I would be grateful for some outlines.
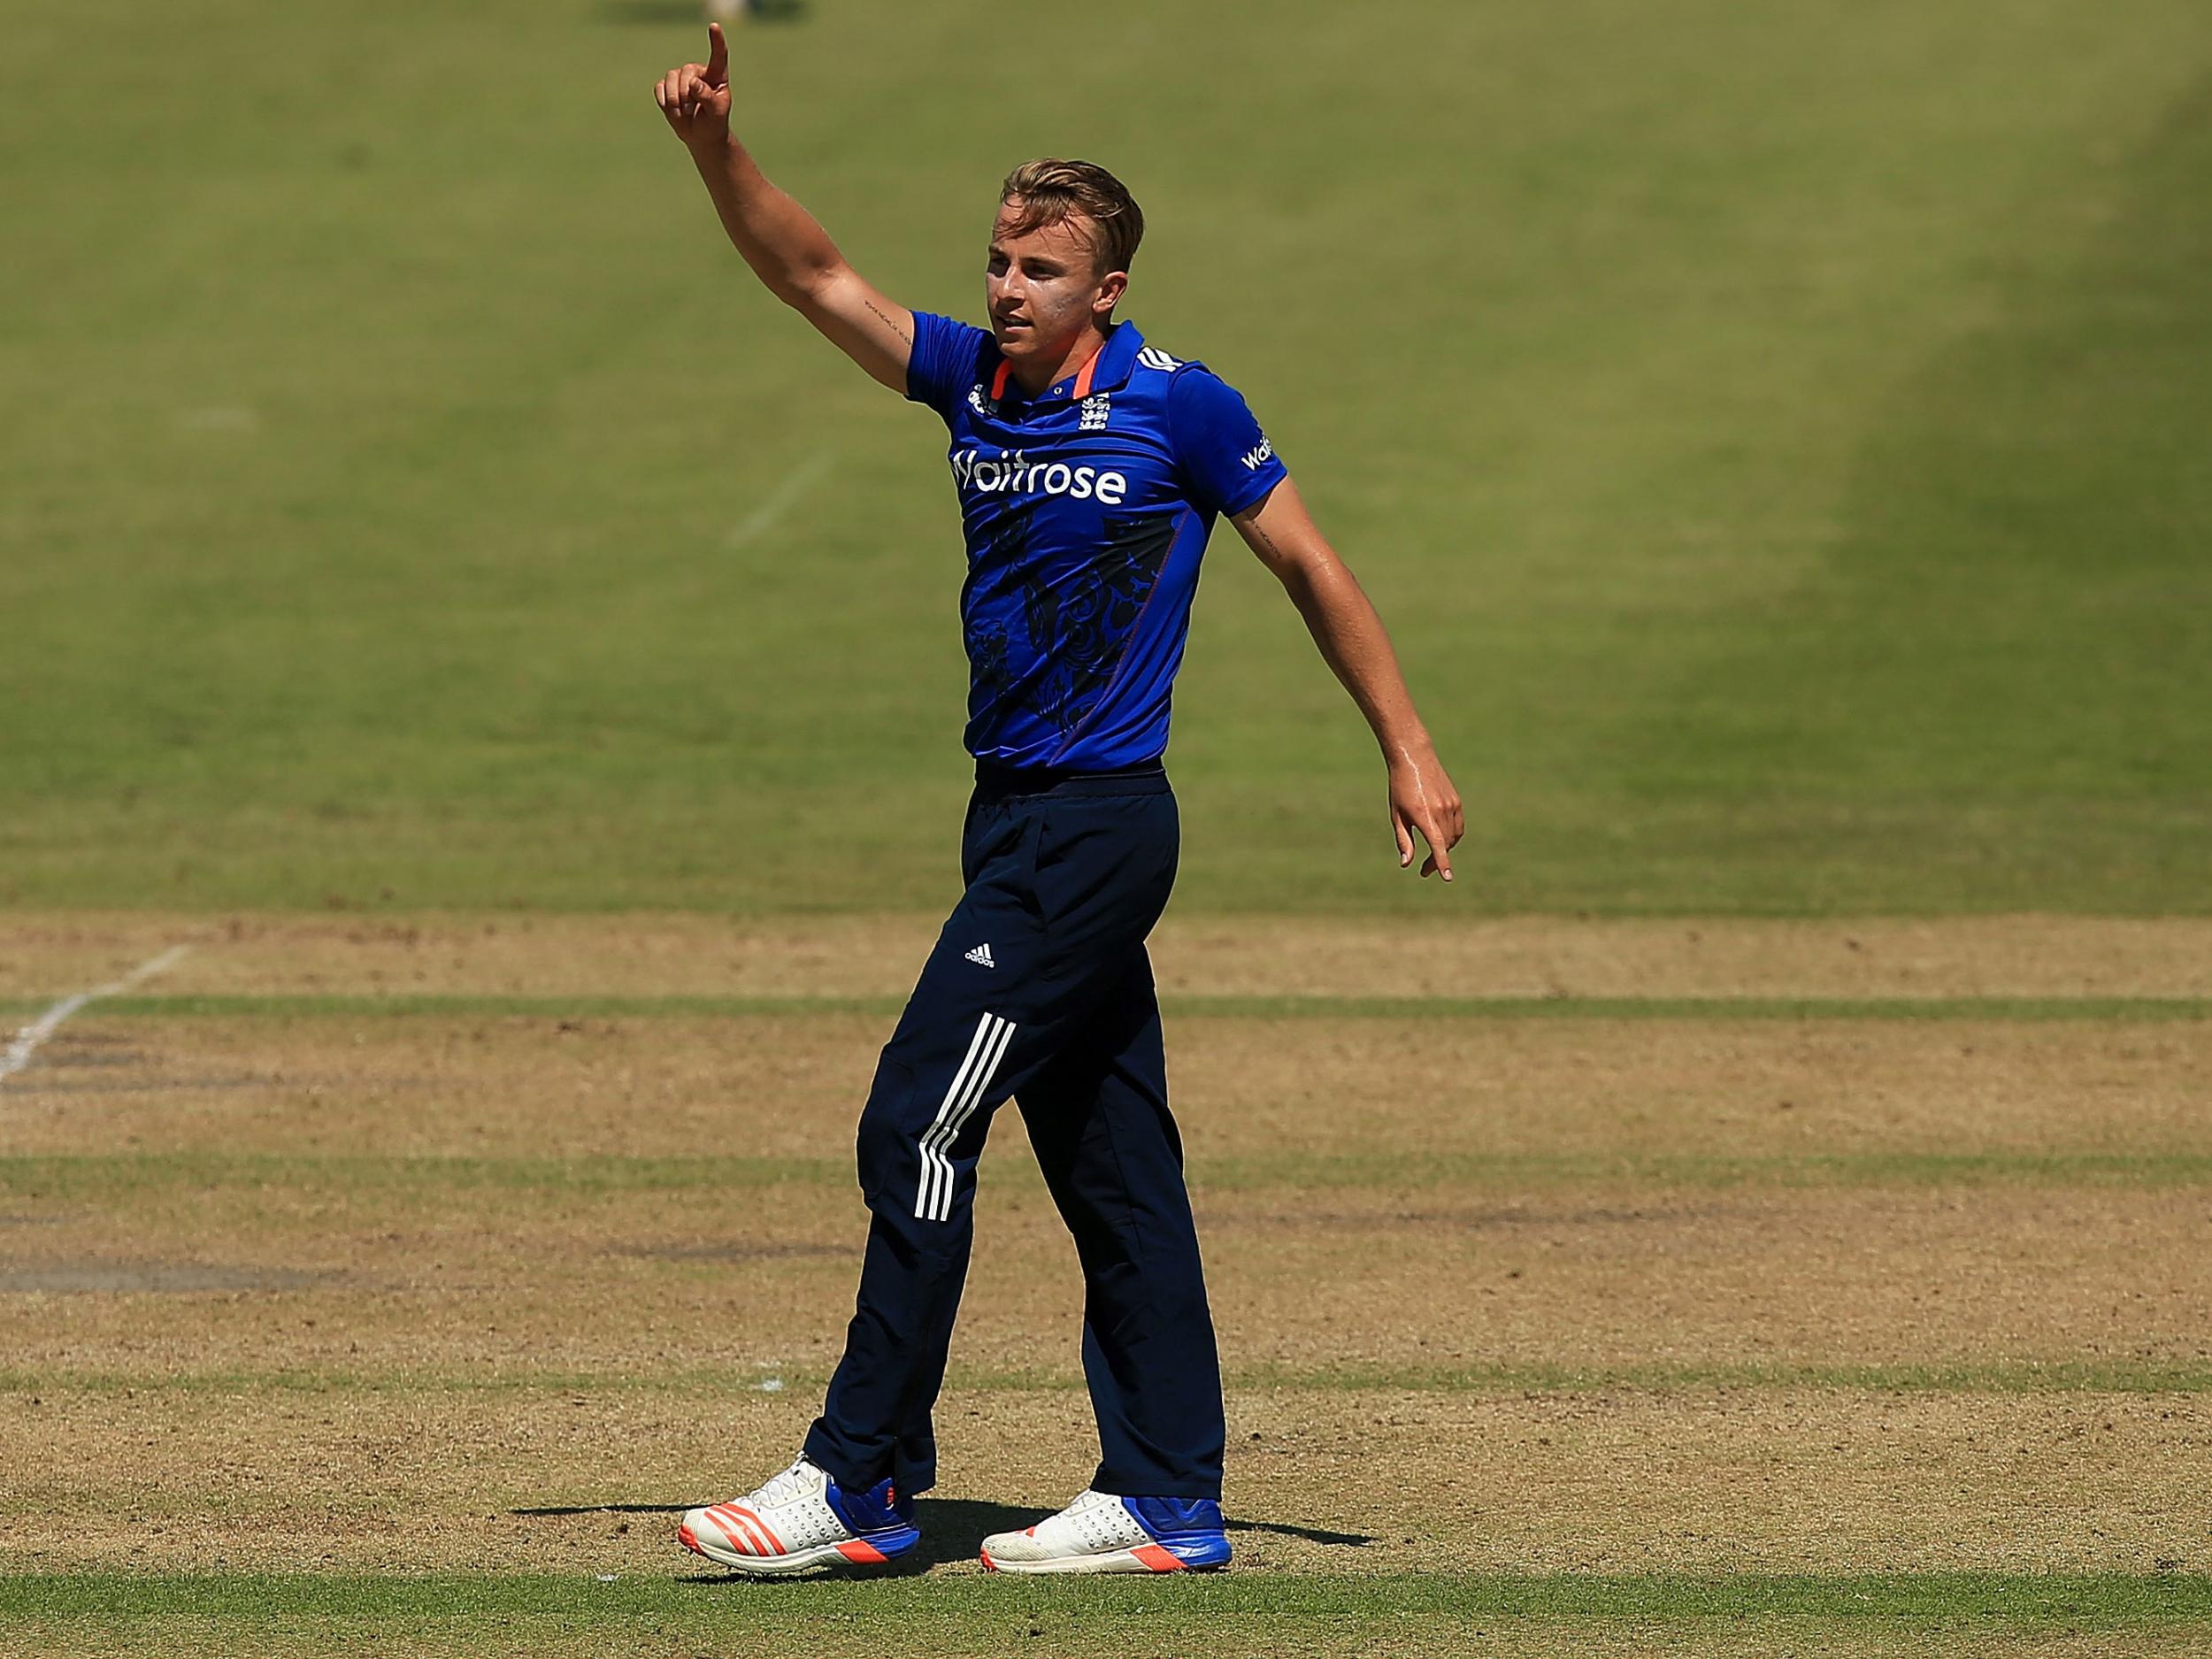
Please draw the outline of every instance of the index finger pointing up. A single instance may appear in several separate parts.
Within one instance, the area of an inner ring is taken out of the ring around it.
[[[726,41],[719,24],[710,22],[709,26],[710,37],[710,58],[706,69],[706,80],[710,86],[718,87],[726,83],[727,49]]]

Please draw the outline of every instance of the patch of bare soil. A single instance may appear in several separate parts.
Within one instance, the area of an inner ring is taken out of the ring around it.
[[[2026,1363],[2188,1367],[2212,1365],[2212,1191],[2037,1185],[1673,1187],[1647,1183],[1472,1179],[1402,1187],[1199,1186],[1200,1227],[1226,1363],[1233,1372],[1571,1367],[1626,1376],[1701,1369],[2001,1368]],[[677,1185],[610,1189],[450,1179],[427,1170],[362,1179],[250,1170],[239,1179],[15,1201],[44,1208],[47,1224],[0,1237],[1,1259],[36,1281],[0,1297],[0,1335],[12,1367],[35,1374],[336,1371],[572,1372],[600,1378],[732,1367],[820,1378],[840,1351],[867,1221],[856,1193],[841,1184]],[[954,1360],[965,1373],[1077,1379],[1080,1291],[1071,1245],[1033,1172],[1011,1157],[982,1187],[976,1255]],[[296,1290],[122,1287],[131,1274],[316,1274]]]
[[[400,1018],[115,1018],[95,1007],[64,1027],[0,1093],[10,1142],[15,1151],[185,1151],[499,1156],[822,1156],[848,1152],[889,1020],[845,1013],[716,1019]]]
[[[175,1294],[215,1291],[223,1292],[295,1290],[334,1275],[267,1265],[245,1267],[207,1262],[141,1262],[97,1256],[0,1263],[0,1294],[69,1294],[90,1293]]]
[[[1235,1018],[1170,1020],[1169,1049],[1175,1110],[1199,1161],[1300,1153],[1317,1157],[1746,1157],[1891,1154],[2212,1153],[2212,1023],[1486,1021]],[[892,1021],[858,1014],[766,1015],[732,1018],[121,1018],[92,1009],[65,1026],[0,1093],[0,1120],[12,1152],[211,1151],[489,1156],[741,1156],[849,1159],[855,1125]]]
[[[1811,1390],[1482,1396],[1328,1391],[1240,1392],[1231,1401],[1227,1506],[1245,1568],[1291,1571],[2147,1571],[2159,1560],[2204,1565],[2200,1472],[2212,1455],[2212,1420],[2201,1398],[2093,1394],[1880,1396]],[[0,1551],[15,1569],[557,1571],[676,1575],[698,1570],[672,1538],[681,1509],[736,1494],[789,1460],[816,1403],[796,1395],[700,1396],[676,1387],[610,1394],[371,1391],[15,1394],[0,1429]],[[1096,1455],[1086,1398],[1070,1392],[947,1395],[940,1410],[943,1483],[922,1508],[935,1571],[968,1572],[983,1532],[1037,1519],[1087,1484]]]
[[[2212,1146],[2212,1030],[2202,1026],[1610,1024],[1470,1025],[1453,1021],[1182,1021],[1171,1039],[1215,1303],[1233,1367],[1943,1365],[2037,1362],[2195,1364],[2212,1359],[2212,1194],[2204,1185],[2002,1179],[1943,1182],[1834,1159],[1870,1154],[2202,1154]],[[12,1152],[92,1156],[96,1162],[17,1164],[0,1216],[0,1321],[14,1365],[118,1371],[482,1365],[602,1372],[764,1358],[813,1373],[834,1360],[866,1223],[851,1167],[852,1125],[882,1022],[844,1015],[709,1021],[103,1019],[87,1015],[4,1101]],[[957,1354],[972,1369],[1076,1374],[1073,1254],[1007,1111],[984,1164],[977,1269]],[[1743,1180],[1728,1174],[1745,1157],[1783,1160]]]
[[[1156,934],[1153,951],[1163,991],[1178,995],[1725,997],[2212,996],[2212,919],[2041,917],[1829,920],[1582,920],[1541,918],[1395,920],[1171,915]],[[0,918],[0,997],[59,997],[104,983],[180,941],[194,949],[150,989],[174,994],[903,996],[943,921],[938,915],[729,918],[663,915],[467,917],[17,913]]]

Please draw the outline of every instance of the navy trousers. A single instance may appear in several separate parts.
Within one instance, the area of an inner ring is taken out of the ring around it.
[[[980,764],[962,842],[966,892],[948,919],[879,1065],[858,1130],[859,1181],[872,1218],[845,1354],[805,1444],[806,1455],[847,1487],[864,1488],[889,1475],[902,1497],[934,1484],[936,1456],[932,1419],[970,1256],[976,1166],[995,1109],[1016,1097],[1052,1199],[1074,1236],[1087,1289],[1081,1352],[1102,1448],[1094,1488],[1133,1496],[1220,1497],[1225,1430],[1217,1355],[1175,1125],[1169,1111],[1160,1018],[1144,941],[1170,896],[1180,844],[1176,802],[1158,766],[1088,775],[1018,772]]]

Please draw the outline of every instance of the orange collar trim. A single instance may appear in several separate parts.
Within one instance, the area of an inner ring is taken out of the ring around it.
[[[1071,393],[1072,399],[1078,401],[1087,398],[1091,394],[1094,378],[1104,353],[1103,342],[1086,362],[1076,375]],[[1004,397],[1010,380],[1011,370],[1010,362],[1002,359],[993,378],[989,396],[994,402]]]

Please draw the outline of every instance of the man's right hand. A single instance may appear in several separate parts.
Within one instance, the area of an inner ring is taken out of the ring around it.
[[[727,43],[719,25],[710,23],[710,50],[707,64],[689,63],[672,71],[657,85],[655,97],[672,129],[687,146],[729,238],[751,270],[776,297],[795,309],[879,383],[904,395],[917,326],[911,312],[881,295],[850,268],[823,228],[799,204],[765,179],[749,154],[731,138]]]
[[[719,24],[710,23],[710,55],[707,64],[689,63],[670,72],[656,87],[656,100],[674,133],[693,150],[722,144],[728,139],[731,97],[727,69],[727,44]]]

